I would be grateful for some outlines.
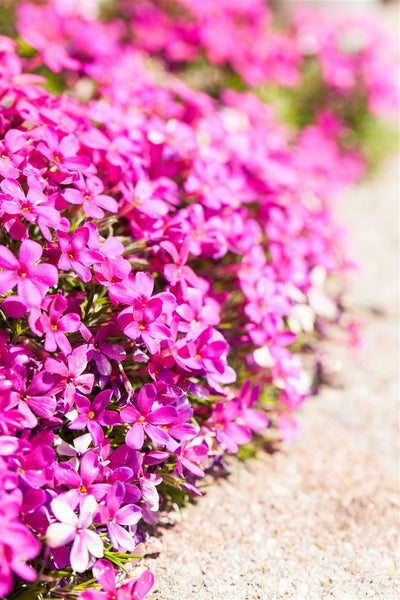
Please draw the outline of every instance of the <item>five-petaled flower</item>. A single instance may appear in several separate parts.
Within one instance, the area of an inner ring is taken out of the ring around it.
[[[94,496],[88,495],[83,500],[80,506],[79,518],[65,499],[58,497],[54,498],[51,503],[52,512],[59,522],[50,524],[47,529],[46,534],[46,542],[50,548],[57,548],[63,546],[72,542],[70,557],[71,566],[73,570],[80,573],[87,570],[93,558],[101,558],[104,552],[103,543],[99,535],[91,528],[98,506]]]
[[[12,290],[17,286],[18,296],[25,306],[29,308],[39,306],[42,300],[49,288],[56,285],[58,281],[58,273],[57,269],[54,265],[45,263],[39,263],[43,253],[43,249],[40,244],[30,239],[27,239],[21,242],[18,258],[5,246],[0,246],[0,295],[4,294]]]

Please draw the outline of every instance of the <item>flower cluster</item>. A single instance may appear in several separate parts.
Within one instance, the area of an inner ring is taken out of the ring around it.
[[[333,18],[304,7],[296,11],[285,25],[277,24],[271,9],[264,0],[168,0],[142,0],[132,3],[128,1],[121,3],[131,19],[130,24],[136,45],[150,53],[159,55],[170,64],[180,66],[204,60],[235,73],[249,86],[257,87],[269,82],[292,89],[301,88],[306,74],[311,68],[313,79],[319,79],[328,94],[324,95],[325,104],[343,97],[347,102],[352,95],[361,92],[366,96],[369,110],[376,114],[396,114],[399,93],[398,84],[392,75],[396,69],[398,54],[395,45],[388,44],[387,33],[369,18],[338,15]],[[148,36],[149,26],[155,34]]]
[[[346,126],[328,110],[322,111],[297,136],[277,119],[272,109],[252,94],[225,89],[218,100],[188,87],[180,79],[151,68],[129,33],[131,15],[127,7],[124,19],[96,20],[97,4],[55,0],[42,5],[19,3],[18,28],[27,45],[21,58],[16,42],[0,36],[0,449],[1,597],[11,592],[14,576],[31,583],[37,572],[27,562],[37,558],[45,572],[60,572],[59,578],[44,575],[34,588],[47,593],[66,584],[61,575],[68,568],[81,599],[143,599],[154,583],[151,573],[145,570],[126,581],[116,577],[113,568],[138,555],[148,527],[156,523],[162,502],[201,492],[201,478],[230,453],[277,428],[283,440],[292,438],[296,427],[292,414],[310,392],[310,373],[302,366],[300,350],[319,338],[323,321],[341,321],[340,299],[328,295],[323,284],[327,276],[342,274],[350,264],[343,251],[343,232],[331,214],[337,193],[363,173],[364,164],[356,149],[341,149],[340,139]],[[242,14],[255,23],[264,3],[252,3]],[[89,568],[102,589],[91,590],[85,574]],[[148,19],[155,32],[163,28]]]

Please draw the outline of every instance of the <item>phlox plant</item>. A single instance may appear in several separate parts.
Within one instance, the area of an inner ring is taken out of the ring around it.
[[[342,144],[349,125],[328,107],[321,107],[302,129],[294,132],[254,91],[225,88],[216,97],[190,87],[173,70],[173,62],[190,63],[206,48],[209,61],[227,64],[251,86],[258,77],[248,69],[272,69],[281,85],[298,86],[297,59],[285,36],[274,59],[260,52],[257,65],[244,51],[254,42],[253,29],[269,27],[271,13],[262,2],[202,2],[184,2],[196,19],[185,26],[167,16],[172,3],[118,3],[110,13],[96,1],[49,0],[41,3],[18,2],[15,22],[19,38],[0,36],[0,525],[0,597],[16,598],[78,597],[84,600],[142,600],[153,587],[153,574],[140,564],[146,539],[157,523],[159,511],[200,495],[205,475],[223,467],[226,453],[246,456],[269,440],[291,440],[298,431],[293,413],[318,384],[316,348],[328,323],[350,325],[342,307],[340,283],[335,294],[327,293],[326,279],[341,281],[352,264],[346,256],[343,229],[334,219],[333,210],[338,194],[362,175],[366,166],[359,148]],[[242,46],[220,37],[222,7],[230,28],[241,27]],[[366,73],[370,64],[383,76],[373,51],[363,55]],[[392,101],[392,90],[382,82],[378,102]],[[167,70],[153,55],[166,48]],[[304,350],[315,359],[303,366]],[[145,40],[143,27],[155,33]],[[284,68],[278,77],[271,64]],[[272,49],[275,37],[264,41]]]

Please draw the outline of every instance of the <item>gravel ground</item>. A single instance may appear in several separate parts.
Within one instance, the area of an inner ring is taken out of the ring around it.
[[[198,502],[175,516],[176,524],[165,526],[160,539],[154,540],[154,551],[162,548],[159,557],[145,561],[155,574],[156,584],[150,600],[318,600],[322,599],[355,600],[367,598],[400,600],[400,581],[397,559],[399,545],[398,416],[398,388],[399,346],[398,326],[399,290],[398,282],[399,162],[392,158],[375,178],[354,189],[340,204],[341,218],[350,227],[353,253],[362,267],[354,279],[348,301],[353,305],[355,316],[364,323],[365,351],[356,361],[339,344],[328,348],[333,385],[323,388],[319,396],[306,402],[298,416],[302,433],[297,441],[273,455],[265,455],[245,465],[233,462],[231,477],[216,482]],[[386,17],[396,16],[393,7]]]

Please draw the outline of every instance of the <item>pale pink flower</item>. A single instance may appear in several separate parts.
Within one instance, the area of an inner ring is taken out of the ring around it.
[[[88,528],[93,524],[93,519],[97,511],[98,506],[94,496],[88,495],[81,503],[79,518],[65,499],[59,497],[54,499],[51,503],[52,512],[60,523],[51,523],[47,529],[46,536],[47,545],[51,548],[58,548],[67,544],[73,541],[70,557],[70,563],[74,571],[79,572],[83,572],[87,570],[92,560],[92,557],[101,558],[104,552],[103,543],[100,537],[96,532]]]

